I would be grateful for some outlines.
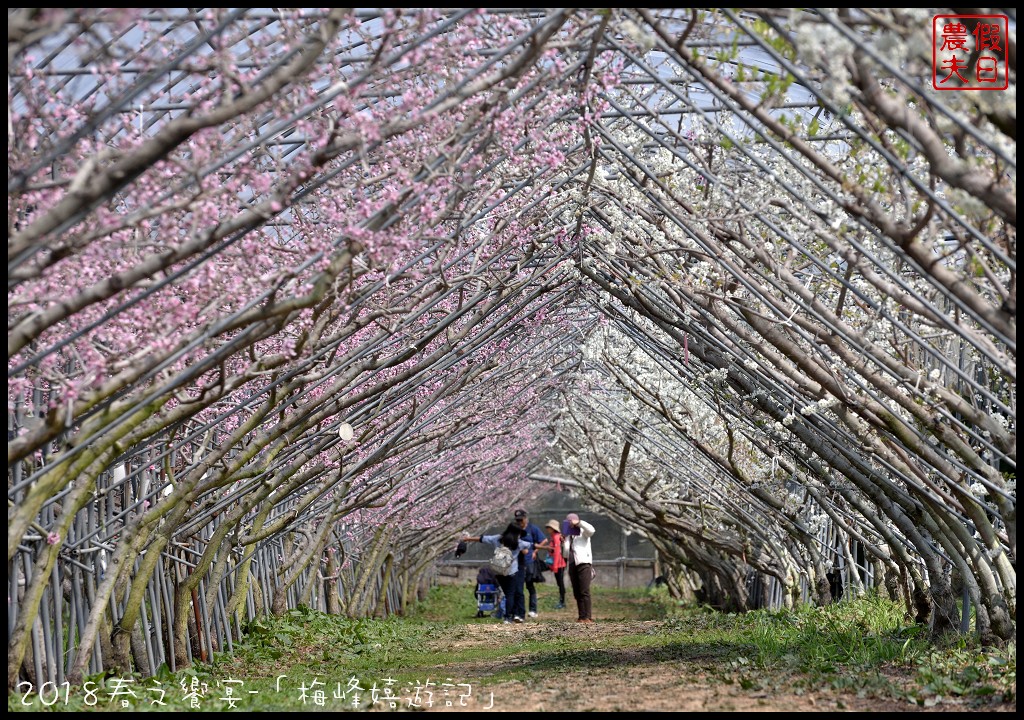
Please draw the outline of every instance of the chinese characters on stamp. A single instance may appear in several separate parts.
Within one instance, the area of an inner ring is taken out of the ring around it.
[[[1009,76],[1007,42],[1008,38],[1008,18],[1004,15],[966,15],[935,15],[932,22],[932,85],[937,90],[1005,90],[1009,85]]]

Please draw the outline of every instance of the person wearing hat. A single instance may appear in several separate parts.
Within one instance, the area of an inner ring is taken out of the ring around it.
[[[529,617],[536,618],[538,614],[537,592],[535,584],[532,579],[535,575],[534,563],[536,559],[536,550],[523,554],[517,574],[515,607],[517,611],[516,615],[523,618],[526,603],[525,601],[524,586],[529,595]],[[535,525],[529,522],[528,513],[523,509],[517,509],[514,513],[515,522],[523,531],[523,540],[535,545],[544,543],[546,539],[544,533]]]
[[[590,588],[595,572],[592,565],[593,559],[591,541],[595,528],[589,523],[580,519],[576,513],[569,513],[562,525],[563,534],[562,549],[567,561],[568,572],[578,610],[578,623],[593,623]]]
[[[547,548],[552,561],[550,568],[555,578],[559,592],[559,601],[555,608],[560,609],[565,608],[565,590],[564,577],[566,562],[562,552],[562,537],[560,525],[557,520],[550,519],[543,529],[547,537],[546,544],[536,546]]]

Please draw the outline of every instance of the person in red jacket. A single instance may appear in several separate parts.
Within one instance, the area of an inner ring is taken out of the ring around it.
[[[565,609],[565,593],[564,574],[566,566],[566,562],[562,554],[562,536],[559,523],[552,518],[543,529],[547,537],[546,543],[537,545],[548,549],[552,562],[550,568],[556,580],[560,599],[555,609]]]

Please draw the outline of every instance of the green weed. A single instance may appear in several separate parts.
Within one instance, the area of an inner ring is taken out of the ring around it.
[[[476,604],[471,585],[437,587],[405,616],[386,619],[353,619],[302,609],[249,622],[231,654],[217,654],[212,661],[172,673],[164,666],[153,678],[96,676],[79,688],[60,689],[57,702],[52,687],[42,696],[25,692],[9,694],[8,710],[256,710],[391,709],[392,697],[409,699],[421,690],[449,700],[471,684],[478,694],[490,685],[509,681],[532,682],[582,668],[612,668],[645,663],[683,662],[700,669],[709,682],[719,682],[754,692],[782,689],[796,693],[824,688],[901,700],[929,707],[952,698],[980,705],[1015,700],[1015,645],[1002,650],[974,647],[965,639],[948,648],[928,645],[921,628],[907,623],[902,607],[876,595],[823,607],[721,614],[707,608],[682,607],[662,589],[612,590],[595,587],[594,604],[600,623],[626,622],[610,633],[573,633],[552,624],[548,632],[503,636],[492,644],[458,643],[472,624],[496,622],[492,618],[475,619]],[[555,588],[541,588],[541,609],[554,605]]]

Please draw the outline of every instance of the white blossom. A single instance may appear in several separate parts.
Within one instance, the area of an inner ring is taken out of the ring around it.
[[[619,25],[624,35],[628,37],[646,52],[650,50],[654,47],[655,41],[654,37],[648,32],[640,28],[632,19],[627,19]]]

